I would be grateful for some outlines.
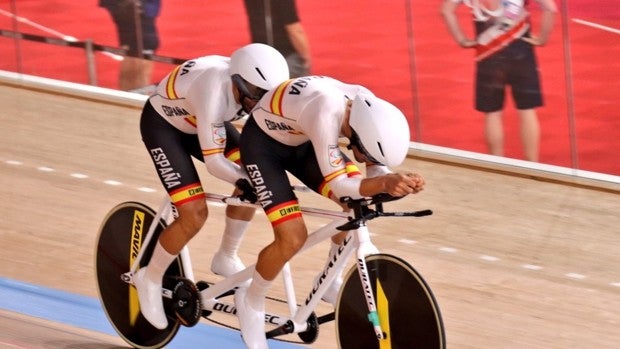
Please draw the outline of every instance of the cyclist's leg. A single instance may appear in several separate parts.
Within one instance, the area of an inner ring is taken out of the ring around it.
[[[226,211],[225,225],[220,246],[213,256],[211,264],[211,271],[216,274],[227,276],[231,275],[245,268],[245,266],[239,257],[238,252],[243,238],[251,220],[255,213],[255,208],[242,206],[228,205]],[[240,134],[236,127],[229,122],[224,122],[227,137],[224,153],[227,159],[241,166],[240,158],[239,141]],[[236,188],[231,195],[237,195],[242,193]]]
[[[155,329],[141,314],[136,290],[129,282],[121,280],[121,275],[128,272],[141,249],[149,228],[155,217],[155,212],[143,204],[132,202],[125,202],[112,209],[105,219],[100,229],[96,251],[95,267],[99,297],[107,317],[120,336],[128,343],[134,346],[144,348],[158,348],[163,346],[174,337],[179,327],[178,322],[170,322],[164,330]],[[151,255],[160,232],[165,228],[165,222],[159,221],[149,246],[144,247],[145,251],[140,265],[144,265]],[[183,276],[182,265],[179,258],[176,263],[172,263],[165,273],[171,276]]]
[[[300,146],[300,152],[296,157],[296,165],[291,169],[291,173],[297,177],[308,187],[320,194],[329,198],[342,207],[343,211],[347,211],[348,207],[340,202],[338,198],[333,194],[326,183],[322,174],[314,151],[310,143]],[[314,279],[313,284],[316,286],[320,278],[324,277],[323,272],[334,259],[336,254],[342,249],[342,244],[348,232],[340,232],[332,236],[329,250],[323,267]],[[338,270],[338,273],[323,295],[322,300],[335,306],[338,293],[343,281],[342,274],[344,270]],[[361,172],[357,166],[346,154],[342,154],[344,160],[346,164],[346,170],[347,176],[352,177],[361,176]]]
[[[385,335],[384,344],[393,349],[402,348],[445,349],[445,333],[438,305],[430,288],[419,274],[405,261],[397,257],[384,254],[366,256],[369,277],[377,306],[378,317]],[[348,349],[365,348],[381,348],[369,319],[369,313],[357,270],[354,266],[347,275],[338,300],[336,315],[336,325],[339,347]]]
[[[241,151],[241,160],[255,189],[259,201],[273,227],[274,233],[274,240],[259,253],[255,271],[251,282],[247,290],[241,289],[236,293],[235,297],[241,329],[244,340],[248,346],[266,347],[264,320],[264,298],[273,281],[287,261],[301,248],[307,236],[307,231],[301,213],[298,201],[291,187],[287,172],[295,164],[297,147],[286,146],[270,138],[259,127],[251,116],[245,124],[240,145]]]
[[[144,270],[139,270],[134,280],[140,300],[141,309],[149,321],[159,328],[164,328],[167,322],[160,293],[165,270],[177,256],[181,250],[202,227],[207,218],[208,211],[205,199],[205,195],[197,172],[191,157],[202,156],[197,136],[183,133],[172,126],[157,113],[148,101],[142,113],[140,124],[141,135],[162,184],[170,196],[171,202],[175,205],[178,216],[161,234],[152,257]]]

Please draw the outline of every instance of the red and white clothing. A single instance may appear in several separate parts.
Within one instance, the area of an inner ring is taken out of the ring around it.
[[[512,42],[519,39],[525,35],[530,29],[529,14],[525,7],[529,0],[452,0],[457,3],[462,2],[471,8],[476,27],[476,39],[478,43],[476,56],[476,60],[481,60],[489,56],[507,46]]]

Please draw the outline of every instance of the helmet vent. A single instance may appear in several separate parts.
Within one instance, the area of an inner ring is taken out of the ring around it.
[[[384,155],[385,157],[385,154],[383,150],[380,142],[377,142],[377,145],[383,157]]]
[[[255,67],[255,69],[257,72],[262,78],[262,79],[266,81],[267,80],[264,75],[258,67]]]

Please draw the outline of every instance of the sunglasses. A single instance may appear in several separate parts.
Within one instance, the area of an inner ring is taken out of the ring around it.
[[[360,139],[357,133],[353,130],[352,131],[352,136],[351,136],[349,145],[347,145],[347,149],[351,150],[351,149],[354,145],[366,158],[366,160],[374,164],[381,165],[382,165],[380,161],[376,160],[367,150],[362,144]]]
[[[259,101],[267,91],[248,82],[244,79],[238,74],[231,75],[231,77],[235,85],[240,91],[242,95],[255,101]]]

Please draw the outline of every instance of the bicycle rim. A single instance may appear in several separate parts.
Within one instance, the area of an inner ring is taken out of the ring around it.
[[[377,340],[372,326],[368,319],[368,309],[356,267],[351,268],[346,277],[340,292],[336,310],[336,329],[339,349],[445,349],[445,332],[439,308],[430,288],[418,272],[405,261],[395,256],[384,254],[377,254],[365,257],[381,323],[387,338],[381,341]]]
[[[95,270],[100,302],[108,319],[118,334],[129,344],[138,348],[160,348],[169,343],[176,334],[180,326],[178,322],[169,318],[169,325],[165,330],[160,330],[152,326],[140,313],[137,292],[133,286],[121,280],[121,275],[131,269],[131,255],[134,259],[147,234],[148,229],[155,217],[155,211],[143,204],[136,202],[124,202],[113,208],[104,219],[99,231],[95,256]],[[146,250],[140,266],[146,265],[151,256],[160,233],[166,226],[165,221],[160,221],[153,237]],[[180,258],[177,258],[176,263],[172,263],[165,275],[183,276]]]

